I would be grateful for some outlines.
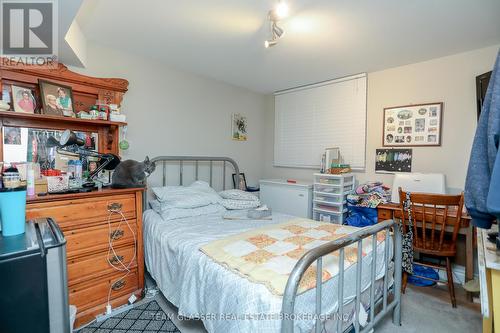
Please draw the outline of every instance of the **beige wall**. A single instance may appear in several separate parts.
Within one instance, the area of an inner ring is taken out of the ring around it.
[[[375,163],[375,149],[381,147],[383,107],[433,102],[444,102],[442,141],[442,147],[413,147],[413,172],[433,172],[444,173],[447,178],[447,186],[453,191],[463,189],[471,146],[476,126],[476,106],[475,77],[492,69],[499,45],[423,62],[385,70],[368,74],[367,133],[366,171],[357,173],[358,181],[381,180],[391,185],[393,175],[378,174],[374,173]],[[273,167],[274,113],[274,104],[272,96],[267,98],[267,106],[269,110],[266,114],[265,126],[266,144],[265,152],[266,162],[264,178],[286,178],[311,179],[311,174],[314,170]]]
[[[164,64],[101,46],[89,44],[86,69],[76,68],[71,69],[85,74],[106,77],[118,77],[128,79],[130,84],[123,103],[123,112],[127,115],[128,129],[127,139],[130,143],[130,150],[121,153],[123,157],[141,160],[146,156],[172,155],[228,156],[235,159],[246,174],[249,182],[255,184],[262,176],[264,161],[261,152],[264,143],[263,139],[264,133],[262,127],[265,111],[265,96],[243,89],[170,68]],[[248,142],[238,142],[231,140],[231,112],[240,112],[248,117],[249,137]]]
[[[273,168],[274,115],[274,98],[170,68],[162,63],[90,43],[88,47],[87,69],[72,68],[73,70],[91,75],[107,77],[123,77],[130,81],[129,91],[124,98],[123,109],[129,124],[128,137],[131,147],[129,151],[121,153],[126,158],[141,159],[146,155],[221,155],[234,157],[253,185],[261,178],[292,178],[310,180],[313,169]],[[454,190],[463,188],[469,155],[476,124],[475,76],[492,69],[499,45],[487,48],[368,74],[367,147],[366,172],[357,173],[357,177],[361,182],[369,180],[381,180],[392,184],[392,175],[374,174],[375,149],[381,147],[383,107],[441,101],[444,105],[442,147],[414,148],[413,171],[418,172],[440,172],[446,174],[448,186]],[[231,112],[240,112],[247,115],[249,123],[249,142],[235,142],[230,139]]]

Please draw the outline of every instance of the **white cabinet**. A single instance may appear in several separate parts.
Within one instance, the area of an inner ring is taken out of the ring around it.
[[[319,221],[328,222],[339,224],[343,224],[347,213],[347,195],[354,189],[355,179],[353,174],[340,174],[336,175],[332,174],[327,174],[315,173],[314,178],[313,209],[314,219]]]
[[[312,183],[302,182],[290,183],[285,180],[274,179],[270,180],[260,180],[260,198],[261,202],[271,208],[272,208],[273,212],[277,212],[299,217],[312,218]]]

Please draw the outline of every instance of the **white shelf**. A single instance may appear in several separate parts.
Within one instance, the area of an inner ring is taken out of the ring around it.
[[[325,192],[317,191],[312,192],[316,195],[324,196],[335,197],[344,196],[348,194],[349,193],[338,193],[340,194],[335,193]]]
[[[312,201],[315,203],[331,206],[341,206],[346,205],[347,202],[346,201],[338,202],[332,202],[326,201],[315,199]]]
[[[313,205],[314,219],[320,221],[327,221],[331,223],[342,224],[347,216],[347,203],[346,199],[347,195],[353,191],[355,183],[355,177],[352,173],[342,174],[328,174],[314,173],[313,192]],[[328,200],[328,198],[334,198],[338,202]],[[327,209],[328,207],[336,208],[334,210]]]
[[[313,210],[313,211],[325,213],[337,215],[339,215],[347,213],[347,208],[345,208],[341,211],[339,211],[337,212],[325,209],[321,209],[321,208],[314,207]]]

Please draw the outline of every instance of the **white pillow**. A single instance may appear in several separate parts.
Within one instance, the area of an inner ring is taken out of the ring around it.
[[[193,208],[170,208],[164,205],[160,202],[156,200],[150,201],[152,209],[158,213],[165,221],[183,218],[190,217],[212,214],[223,214],[226,210],[224,207],[218,204],[213,204],[201,207]]]
[[[230,189],[232,190],[227,190],[220,192],[219,193],[220,196],[225,199],[239,200],[250,201],[259,201],[258,197],[248,192],[243,191],[238,189]]]
[[[257,201],[253,200],[250,201],[229,199],[224,199],[221,201],[222,207],[223,205],[226,209],[233,210],[238,210],[255,208],[260,206],[260,202],[257,198]]]
[[[178,186],[152,187],[152,189],[158,201],[170,208],[196,208],[218,203],[222,200],[215,190],[210,187],[206,182],[198,181],[186,187]]]

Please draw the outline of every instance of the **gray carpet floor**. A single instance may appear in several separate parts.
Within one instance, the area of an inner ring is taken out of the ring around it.
[[[464,289],[460,285],[455,285],[455,289],[457,297],[457,308],[452,308],[449,298],[447,287],[444,285],[429,287],[416,287],[409,284],[405,294],[402,295],[402,326],[396,326],[392,324],[392,317],[388,314],[375,328],[375,333],[391,333],[395,332],[402,333],[419,333],[423,332],[428,333],[444,333],[448,332],[459,333],[482,332],[482,318],[479,304],[475,304],[466,300]],[[203,323],[199,320],[179,320],[176,315],[178,310],[159,292],[154,299],[161,308],[164,313],[173,315],[172,322],[181,333],[206,333]],[[155,281],[146,273],[146,284],[150,287],[155,286]]]
[[[465,294],[460,286],[456,286],[458,308],[452,308],[451,304],[449,300],[446,286],[420,288],[409,285],[404,295],[402,295],[402,326],[397,326],[393,325],[391,315],[386,316],[374,329],[374,333],[423,333],[444,333],[448,332],[459,333],[482,332],[482,319],[479,305],[468,302],[465,298]],[[178,321],[174,316],[173,321],[182,333],[207,333],[202,322],[198,320],[188,320]],[[176,313],[177,309],[170,303],[160,293],[155,297],[165,313]]]
[[[391,332],[406,333],[423,332],[430,333],[459,332],[469,333],[482,331],[482,317],[478,305],[470,303],[465,300],[465,296],[460,297],[460,286],[456,286],[458,307],[454,309],[449,301],[447,291],[443,291],[443,287],[430,287],[422,288],[409,286],[402,298],[402,326],[393,326],[390,316],[386,318],[375,328],[375,332],[393,333]]]

